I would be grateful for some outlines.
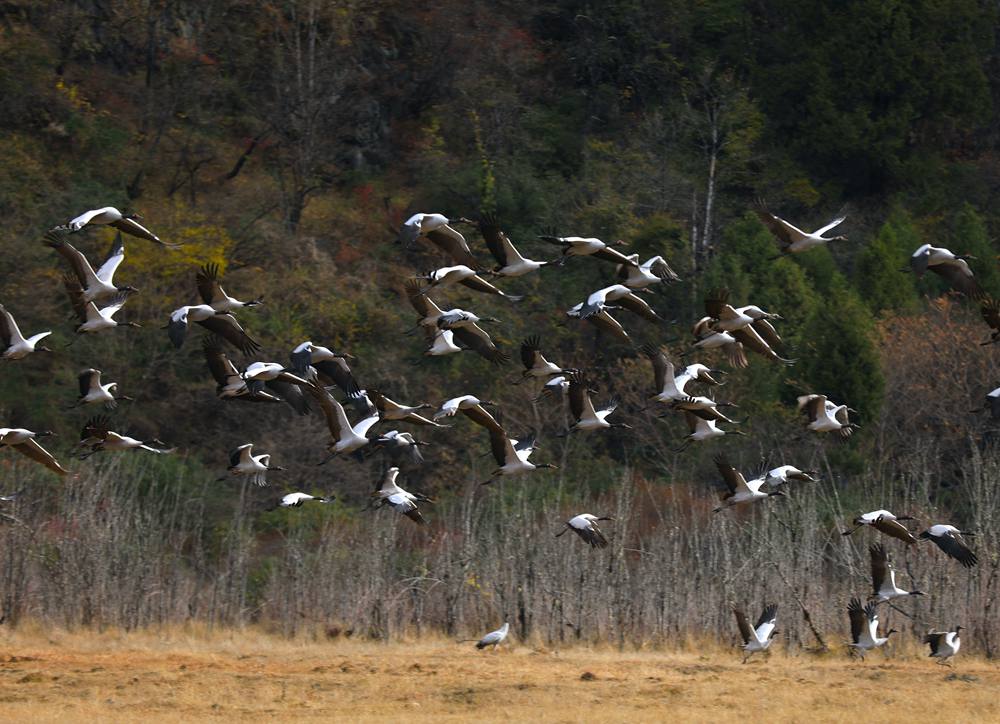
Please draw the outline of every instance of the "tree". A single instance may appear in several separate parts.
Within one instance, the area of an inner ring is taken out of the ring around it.
[[[904,311],[914,308],[917,300],[913,274],[909,272],[908,261],[910,256],[923,242],[910,216],[904,210],[896,209],[879,230],[875,238],[865,246],[857,258],[854,277],[855,287],[867,303],[872,313],[877,314],[887,311]]]

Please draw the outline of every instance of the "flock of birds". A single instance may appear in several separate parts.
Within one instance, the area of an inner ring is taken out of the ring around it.
[[[394,429],[376,434],[375,426],[393,423],[440,427],[459,414],[486,430],[496,467],[484,483],[557,466],[529,460],[538,447],[535,431],[511,436],[496,405],[469,393],[436,405],[397,403],[380,390],[360,387],[351,370],[354,357],[305,340],[290,351],[288,363],[255,361],[242,367],[229,358],[226,345],[251,358],[262,350],[235,316],[264,302],[260,297],[241,302],[224,291],[218,266],[207,265],[195,273],[195,286],[202,303],[180,306],[169,314],[164,325],[170,343],[181,348],[193,323],[206,330],[202,350],[220,400],[286,404],[304,416],[318,406],[330,432],[326,461],[340,455],[362,459],[379,451],[420,462],[422,443],[409,432]],[[567,318],[589,323],[609,339],[633,346],[632,338],[617,316],[629,314],[652,323],[665,322],[646,299],[656,285],[681,281],[661,255],[643,261],[614,248],[625,244],[584,237],[544,235],[539,239],[562,250],[558,258],[539,262],[522,256],[493,215],[484,214],[477,222],[418,212],[398,229],[398,240],[408,249],[421,238],[455,263],[409,279],[405,293],[417,316],[415,328],[426,336],[425,357],[436,357],[470,351],[499,366],[510,359],[483,327],[498,320],[458,308],[446,308],[431,296],[456,285],[515,303],[522,299],[493,284],[580,257],[615,265],[616,282],[594,292],[565,312]],[[118,327],[138,327],[138,323],[116,319],[136,289],[113,279],[125,256],[124,234],[173,248],[139,223],[139,216],[108,207],[92,210],[48,231],[43,240],[69,264],[62,282],[78,321],[76,334],[97,334]],[[646,406],[683,414],[689,431],[680,449],[726,435],[742,435],[724,409],[735,404],[716,400],[695,387],[718,387],[724,371],[697,362],[676,368],[666,348],[646,345],[639,348],[651,363],[653,382]],[[753,353],[772,363],[789,366],[795,362],[782,356],[783,342],[774,324],[783,318],[752,304],[734,306],[724,288],[707,295],[704,316],[693,324],[690,353],[720,351],[733,369],[747,368]],[[534,401],[566,396],[573,421],[561,435],[630,427],[612,418],[619,406],[616,398],[595,406],[593,381],[585,370],[557,365],[545,356],[538,336],[521,343],[522,379],[542,386]],[[879,637],[878,604],[924,593],[899,589],[888,550],[878,542],[870,546],[873,592],[865,606],[855,597],[847,607],[851,631],[850,651],[860,654],[885,645],[894,629]],[[714,460],[726,489],[715,512],[787,495],[790,484],[815,481],[815,472],[784,464],[749,479],[719,454]],[[947,281],[955,290],[981,302],[983,317],[994,333],[986,344],[1000,340],[1000,306],[981,291],[965,256],[924,244],[910,257],[910,269],[919,276],[929,271]],[[972,534],[947,524],[933,524],[916,536],[901,522],[913,519],[880,509],[859,515],[847,535],[864,526],[908,545],[927,539],[968,569],[978,563],[963,537]],[[114,430],[109,415],[95,415],[86,421],[73,454],[81,460],[103,451],[141,450],[160,455],[174,452],[158,439],[141,440]],[[849,437],[857,426],[850,418],[855,411],[820,394],[806,394],[797,399],[808,431]],[[842,216],[810,234],[761,208],[757,214],[779,243],[780,256],[799,253],[845,237],[825,235],[844,221]],[[420,507],[434,501],[398,486],[399,466],[391,466],[372,494],[371,508],[388,507],[418,524],[426,523]],[[14,362],[48,349],[43,343],[51,330],[24,336],[11,312],[0,304],[0,359]],[[747,660],[753,653],[766,651],[774,640],[778,606],[768,603],[752,628],[743,607],[733,607]],[[50,432],[0,427],[0,447],[10,447],[63,476],[69,471],[38,442]],[[269,471],[282,470],[249,442],[230,452],[228,474],[264,487]],[[104,405],[110,410],[127,397],[95,367],[80,371],[78,406]],[[119,231],[98,269],[69,240],[81,230],[103,224]],[[566,520],[557,537],[570,530],[593,549],[610,545],[599,524],[614,518],[583,513]],[[950,631],[930,631],[924,640],[942,663],[959,652],[961,625]],[[460,223],[477,227],[496,265],[486,270],[474,255],[464,235],[455,228]],[[291,491],[274,504],[289,508],[329,502],[335,498]],[[477,642],[477,648],[496,647],[509,635],[506,624]],[[1000,416],[1000,387],[986,399],[994,416]]]

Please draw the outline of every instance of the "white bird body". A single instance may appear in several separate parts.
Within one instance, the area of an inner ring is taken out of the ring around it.
[[[619,276],[623,284],[633,290],[643,289],[656,284],[668,281],[676,281],[680,279],[669,266],[663,257],[658,255],[650,258],[641,264],[638,263],[638,255],[634,254],[627,257],[632,265],[622,265]]]
[[[437,331],[430,346],[424,352],[424,356],[443,356],[464,351],[454,341],[454,333],[450,330],[445,329]]]
[[[0,445],[11,446],[11,447],[22,444],[36,437],[36,432],[22,428],[0,428]]]
[[[387,505],[399,513],[406,516],[415,522],[422,525],[426,523],[417,506],[417,502],[433,502],[428,498],[421,495],[415,495],[401,488],[396,482],[400,469],[396,467],[390,467],[386,472],[382,480],[380,488],[372,493],[372,498],[377,498],[381,506]]]
[[[852,641],[846,644],[863,658],[866,652],[885,645],[889,640],[891,634],[897,632],[891,628],[884,637],[879,637],[877,632],[879,620],[875,602],[870,602],[863,607],[858,599],[854,597],[849,604],[848,610],[852,631]]]
[[[845,237],[824,237],[823,234],[841,224],[847,218],[842,216],[835,219],[824,226],[812,232],[806,232],[786,221],[764,210],[758,210],[758,216],[778,240],[781,248],[781,253],[800,253],[835,240],[845,240]]]
[[[51,334],[51,331],[40,332],[25,339],[11,313],[2,305],[0,305],[0,341],[3,345],[3,350],[0,354],[0,359],[7,360],[17,360],[22,359],[38,349],[48,349],[37,346],[40,341]]]
[[[230,454],[230,465],[228,469],[229,474],[235,476],[246,476],[257,486],[267,486],[266,475],[267,471],[274,469],[278,470],[282,468],[273,468],[270,464],[270,454],[253,455],[253,444],[249,443],[235,448]]]
[[[705,420],[701,418],[697,418],[695,425],[695,429],[688,435],[688,439],[695,442],[701,442],[715,438],[725,436],[726,432],[718,428],[716,420]]]
[[[850,410],[847,405],[838,405],[827,399],[825,395],[811,394],[797,397],[798,409],[803,411],[809,418],[807,429],[821,433],[838,432],[845,436],[850,434],[854,425],[849,422],[848,414]]]
[[[154,242],[169,248],[176,248],[177,245],[164,242],[157,236],[135,220],[142,217],[132,214],[126,215],[114,207],[104,207],[87,211],[71,220],[65,227],[56,227],[60,229],[67,229],[71,232],[77,232],[89,225],[110,225],[125,233]]]
[[[736,616],[741,636],[743,641],[742,648],[745,653],[743,664],[755,653],[762,652],[768,650],[773,641],[773,637],[776,632],[776,622],[777,604],[768,604],[764,609],[755,626],[751,626],[742,607],[734,606],[733,610]]]
[[[760,477],[747,481],[744,476],[731,465],[724,456],[717,456],[714,461],[720,474],[727,485],[728,491],[721,496],[721,505],[714,509],[713,512],[719,512],[724,509],[736,505],[750,503],[766,499],[773,496],[784,496],[783,491],[764,491],[765,477]]]
[[[116,406],[118,398],[115,394],[118,386],[117,382],[102,383],[101,379],[102,371],[93,368],[82,371],[79,376],[80,392],[77,404],[84,404],[103,403],[112,408]]]
[[[957,626],[955,631],[945,632],[930,631],[924,638],[924,643],[929,644],[931,648],[930,657],[934,657],[939,659],[939,663],[943,664],[953,657],[959,652],[961,644],[960,639],[960,632],[965,627]]]
[[[453,398],[448,400],[443,403],[438,411],[434,413],[433,419],[436,420],[446,417],[451,417],[460,411],[482,405],[484,402],[478,398],[472,395],[464,395],[459,397]]]
[[[492,646],[494,650],[500,643],[504,641],[508,634],[509,630],[509,623],[505,622],[501,628],[486,635],[476,644],[476,649],[483,649],[488,646]]]
[[[767,484],[774,486],[786,484],[791,480],[811,481],[814,480],[811,472],[801,470],[794,466],[790,465],[782,465],[768,471],[765,477]]]
[[[304,502],[315,501],[321,503],[325,503],[332,502],[332,498],[320,497],[315,496],[301,492],[295,492],[284,495],[278,503],[279,507],[300,507]]]
[[[79,333],[95,333],[103,330],[117,327],[120,324],[112,317],[124,306],[125,300],[123,298],[107,306],[98,309],[94,302],[88,302],[86,306],[86,320],[75,329]]]
[[[965,260],[948,249],[940,247],[935,247],[929,244],[922,244],[910,257],[916,259],[925,256],[925,266],[929,267],[941,265],[953,265],[962,269],[967,276],[973,276],[972,272]]]
[[[120,451],[134,449],[141,449],[160,454],[172,453],[174,449],[160,449],[152,447],[140,440],[111,431],[109,431],[106,438],[101,445],[102,449],[110,451]]]
[[[446,286],[459,283],[464,280],[477,276],[476,271],[465,265],[456,265],[449,267],[443,267],[428,273],[427,278],[433,286]]]
[[[896,598],[910,596],[923,596],[923,592],[918,590],[908,591],[897,586],[895,580],[895,570],[891,563],[888,552],[881,543],[874,543],[869,548],[871,563],[872,585],[873,594],[868,598],[878,603],[886,602]]]

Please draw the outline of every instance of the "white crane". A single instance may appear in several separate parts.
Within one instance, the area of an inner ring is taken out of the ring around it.
[[[473,351],[493,363],[499,365],[509,362],[509,356],[497,347],[487,332],[477,324],[481,321],[499,322],[492,317],[480,318],[475,314],[459,309],[453,309],[441,315],[438,319],[437,324],[440,329],[453,332],[453,341],[465,348]]]
[[[400,469],[396,467],[390,467],[382,478],[380,486],[371,494],[377,508],[388,506],[397,512],[409,518],[419,525],[423,525],[427,523],[423,517],[417,505],[418,502],[432,503],[431,498],[418,494],[412,494],[398,486],[396,482]]]
[[[156,243],[167,248],[176,249],[182,245],[165,242],[136,221],[143,218],[137,213],[124,213],[111,206],[86,211],[63,226],[54,227],[58,230],[67,230],[71,232],[77,232],[89,225],[109,225],[127,234]]]
[[[0,344],[3,348],[0,352],[0,360],[17,360],[21,359],[36,351],[52,352],[50,348],[38,344],[42,340],[51,335],[51,331],[41,332],[25,338],[21,332],[13,316],[4,306],[0,303]]]
[[[675,452],[683,452],[691,443],[702,442],[727,435],[735,435],[746,436],[744,432],[737,430],[725,430],[718,428],[716,419],[705,419],[688,410],[684,410],[685,421],[689,429],[689,434],[684,438],[684,442]]]
[[[389,430],[371,441],[367,449],[373,451],[380,449],[385,449],[393,460],[397,459],[401,456],[406,456],[414,464],[420,465],[425,461],[419,447],[431,444],[426,442],[415,439],[411,433],[394,430]]]
[[[942,278],[955,290],[974,299],[982,298],[984,291],[975,279],[972,271],[967,262],[976,258],[970,255],[957,255],[946,248],[936,247],[924,243],[910,256],[910,268],[918,278],[922,277],[926,271],[930,271]]]
[[[319,497],[301,492],[294,492],[284,495],[277,503],[277,507],[289,508],[294,507],[301,507],[305,502],[330,503],[336,500],[334,496]]]
[[[806,482],[816,482],[816,470],[803,470],[791,465],[782,465],[768,471],[765,477],[766,484],[772,487],[776,487],[782,485],[787,484],[791,481]]]
[[[489,273],[496,276],[511,277],[518,277],[554,263],[550,261],[540,262],[523,257],[514,246],[507,235],[502,230],[496,217],[491,214],[484,214],[479,222],[479,228],[489,250],[497,262],[497,266]]]
[[[478,269],[478,263],[472,254],[465,237],[452,226],[450,218],[438,213],[416,213],[404,222],[400,229],[398,241],[408,248],[421,236],[449,255],[456,263]],[[454,221],[469,224],[474,224],[470,220],[460,217]]]
[[[124,259],[124,244],[121,233],[117,233],[111,248],[104,261],[96,272],[83,254],[65,240],[68,232],[54,228],[45,235],[45,244],[54,249],[68,261],[83,291],[84,302],[90,302],[102,297],[139,291],[134,287],[129,285],[118,287],[113,283],[113,276]]]
[[[431,409],[434,407],[426,403],[422,403],[415,405],[405,405],[389,398],[379,390],[371,389],[368,393],[384,421],[398,421],[436,427],[447,427],[418,413],[422,410]]]
[[[260,350],[260,345],[248,335],[232,314],[219,312],[207,304],[185,305],[173,311],[166,326],[169,338],[175,347],[179,349],[183,343],[190,323],[197,323],[230,343],[246,355],[251,355]]]
[[[764,478],[760,477],[747,482],[742,473],[733,468],[724,456],[720,455],[715,457],[714,461],[720,474],[727,485],[728,491],[720,494],[721,505],[713,509],[714,514],[732,506],[765,500],[770,497],[787,495],[782,490],[770,491],[763,490]]]
[[[327,347],[314,344],[311,340],[307,340],[294,348],[290,355],[293,371],[301,378],[312,379],[314,374],[338,387],[346,394],[350,395],[359,388],[348,363],[356,363],[356,358],[351,354],[343,352],[335,352]]]
[[[549,379],[562,373],[566,370],[547,360],[541,352],[541,341],[539,336],[535,335],[527,338],[522,342],[520,349],[520,355],[523,366],[522,379],[536,378]]]
[[[555,537],[560,537],[566,532],[571,530],[593,548],[605,548],[610,544],[597,523],[601,521],[613,521],[614,517],[606,516],[599,517],[589,513],[583,513],[575,516],[564,523],[564,528]]]
[[[141,328],[140,324],[133,322],[120,322],[114,319],[114,315],[122,309],[128,297],[128,293],[120,293],[113,297],[103,306],[99,308],[94,301],[87,302],[84,298],[83,290],[74,277],[66,276],[63,281],[68,296],[74,311],[80,323],[75,329],[77,334],[94,333],[118,327],[126,327]]]
[[[174,452],[175,448],[152,447],[152,444],[163,445],[161,441],[155,439],[148,441],[144,441],[124,435],[111,430],[109,417],[102,416],[92,418],[86,422],[81,432],[78,448],[89,448],[89,451],[82,452],[79,456],[81,460],[103,450],[107,451],[144,450],[158,454],[168,454]]]
[[[884,546],[880,542],[869,546],[873,591],[869,599],[879,603],[889,601],[895,598],[909,596],[921,596],[925,594],[919,590],[907,591],[898,587],[895,581],[895,568],[890,564],[889,556]]]
[[[298,414],[303,415],[308,414],[309,410],[308,401],[303,390],[310,382],[290,372],[278,363],[257,361],[247,366],[241,374],[250,395],[258,395],[264,392],[265,386],[269,392],[278,396],[291,406]]]
[[[323,412],[332,439],[328,446],[328,455],[320,464],[324,464],[337,455],[353,453],[368,445],[370,441],[368,436],[371,429],[380,419],[377,411],[373,408],[355,424],[351,425],[341,404],[320,383],[313,381],[305,387],[318,402]]]
[[[668,403],[688,397],[686,386],[693,381],[699,381],[711,385],[721,385],[711,375],[715,373],[724,373],[720,370],[715,371],[700,363],[688,365],[681,374],[676,374],[674,365],[667,355],[667,348],[646,344],[641,347],[641,351],[648,357],[653,367],[655,392],[647,399],[652,402]]]
[[[109,410],[117,407],[119,400],[134,401],[131,397],[116,394],[118,386],[118,382],[102,383],[101,379],[102,371],[97,369],[89,368],[80,372],[78,376],[79,396],[76,405],[103,403]]]
[[[811,394],[797,397],[798,408],[808,419],[807,429],[821,433],[838,432],[842,438],[847,438],[852,434],[854,429],[860,426],[849,421],[849,413],[857,412],[846,405],[838,405],[828,400],[825,395],[815,394]]]
[[[638,253],[626,256],[630,264],[619,265],[617,272],[618,279],[626,286],[635,290],[644,289],[655,284],[681,281],[680,277],[674,272],[662,256],[653,256],[641,264],[638,263]]]
[[[971,536],[975,533],[963,531],[949,524],[938,524],[930,526],[927,530],[920,533],[918,537],[922,540],[932,540],[944,553],[958,561],[966,568],[971,568],[979,562],[975,553],[965,544],[963,536]]]
[[[754,653],[767,651],[772,643],[774,636],[777,632],[776,627],[776,620],[777,604],[772,603],[765,606],[755,626],[751,628],[749,621],[743,608],[739,606],[733,605],[732,609],[736,618],[742,641],[742,648],[745,653],[742,663],[746,663]]]
[[[578,319],[582,319],[595,327],[601,332],[609,335],[615,339],[626,344],[631,344],[631,338],[620,323],[609,313],[607,306],[597,312],[586,317],[582,317],[581,312],[584,303],[579,303],[567,311],[566,315],[571,318]]]
[[[509,623],[505,622],[500,629],[487,634],[476,643],[476,648],[480,650],[492,645],[494,651],[504,641],[508,634],[509,630]]]
[[[574,236],[562,237],[550,235],[541,235],[540,239],[549,243],[562,247],[562,264],[569,256],[590,256],[627,267],[636,266],[636,262],[610,247],[617,246],[625,246],[626,242],[619,240],[608,243],[592,237],[587,238]]]
[[[658,322],[664,321],[645,300],[639,297],[637,292],[622,284],[616,284],[592,292],[579,308],[579,318],[586,319],[606,309],[620,308],[634,313],[647,321]],[[610,305],[613,301],[615,306]]]
[[[529,458],[537,447],[536,437],[533,433],[523,438],[518,439],[510,438],[503,427],[498,422],[491,426],[487,427],[490,436],[491,452],[498,466],[491,474],[490,478],[480,485],[489,485],[499,478],[523,474],[540,469],[557,469],[556,465],[547,463],[535,464],[530,462]]]
[[[897,516],[885,509],[880,509],[859,515],[853,521],[854,527],[848,531],[844,531],[842,535],[850,535],[863,526],[869,526],[888,536],[898,539],[908,544],[916,544],[917,540],[908,529],[899,522],[915,520],[913,516]]]
[[[69,472],[60,465],[56,459],[37,442],[38,438],[50,436],[54,433],[48,431],[36,432],[23,428],[0,428],[0,447],[10,447],[29,458],[43,465],[59,475],[65,475]]]
[[[823,235],[845,221],[846,216],[840,216],[811,233],[805,232],[762,208],[757,210],[757,215],[777,240],[782,254],[800,253],[832,241],[847,241],[847,237],[841,235],[830,237],[824,237]]]
[[[448,417],[452,417],[460,411],[475,423],[488,428],[498,424],[495,418],[485,409],[484,405],[494,405],[489,401],[480,399],[472,395],[463,395],[445,401],[432,417],[436,421]]]
[[[221,400],[242,400],[260,402],[282,402],[281,398],[264,391],[251,392],[248,387],[243,375],[223,351],[221,341],[215,335],[206,337],[203,341],[203,349],[207,365],[217,383],[216,394]]]
[[[950,665],[949,661],[952,657],[956,656],[959,651],[961,643],[960,638],[960,631],[965,629],[962,625],[957,625],[954,631],[944,632],[932,630],[925,635],[923,641],[930,646],[930,652],[928,656],[938,658],[938,663]]]
[[[237,476],[246,477],[249,481],[258,486],[263,487],[267,485],[266,475],[268,471],[283,471],[284,468],[270,465],[270,454],[253,455],[253,443],[248,443],[238,446],[229,453],[230,464],[227,469],[230,476]],[[227,479],[223,477],[219,481]]]
[[[414,278],[429,281],[429,288],[459,284],[475,291],[499,296],[514,302],[522,301],[522,296],[507,294],[478,275],[474,269],[466,265],[457,265],[438,269]]]
[[[632,429],[630,425],[623,423],[613,423],[607,419],[618,407],[618,400],[614,398],[610,399],[606,405],[600,409],[595,408],[591,398],[588,381],[581,372],[573,372],[566,374],[569,381],[569,395],[570,411],[575,421],[566,432],[588,431],[615,428]]]
[[[870,602],[863,607],[859,598],[852,598],[848,606],[848,612],[851,628],[852,641],[847,644],[853,654],[858,654],[863,660],[866,652],[882,646],[888,642],[891,635],[899,631],[890,628],[885,637],[878,637],[878,627],[879,619],[875,602]]]
[[[220,268],[216,262],[202,267],[196,274],[196,284],[203,304],[210,306],[218,313],[233,312],[240,309],[253,307],[263,304],[263,297],[259,296],[246,302],[238,300],[227,294],[221,285],[220,278]]]

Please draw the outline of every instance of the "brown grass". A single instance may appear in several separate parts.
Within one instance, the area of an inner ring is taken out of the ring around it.
[[[739,652],[717,648],[708,655],[580,647],[558,650],[514,644],[495,653],[476,651],[472,645],[442,640],[389,644],[344,640],[319,643],[290,641],[252,632],[217,634],[172,631],[164,634],[74,633],[25,630],[0,634],[0,719],[7,721],[143,721],[336,719],[342,721],[586,721],[662,721],[668,715],[676,721],[854,721],[925,720],[932,712],[955,711],[939,719],[951,721],[1000,721],[1000,668],[994,663],[960,657],[953,670],[936,665],[913,651],[886,658],[880,652],[861,664],[841,654],[821,655],[777,653],[741,666]]]

